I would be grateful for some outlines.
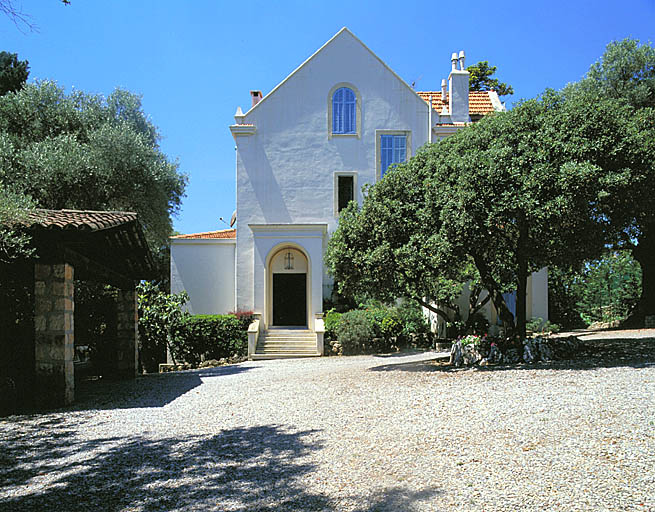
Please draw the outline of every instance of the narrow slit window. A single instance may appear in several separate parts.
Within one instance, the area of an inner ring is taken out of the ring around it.
[[[353,176],[338,176],[337,184],[338,184],[338,205],[337,211],[339,212],[345,208],[350,202],[354,200],[354,180]]]

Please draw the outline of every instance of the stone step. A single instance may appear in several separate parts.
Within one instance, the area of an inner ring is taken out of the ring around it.
[[[290,352],[288,353],[275,353],[271,354],[267,353],[256,353],[251,356],[251,360],[265,360],[278,359],[297,358],[320,357],[316,352],[312,353],[306,353]]]
[[[260,337],[271,338],[281,338],[288,339],[286,338],[301,339],[315,339],[316,335],[313,333],[302,334],[284,333],[265,333]]]
[[[296,343],[307,344],[316,343],[316,338],[309,339],[287,338],[260,338],[259,343]]]
[[[263,333],[259,338],[255,354],[251,355],[253,360],[287,358],[314,357],[318,357],[316,342],[316,333],[307,329],[289,329],[282,328],[278,329],[271,329]]]
[[[307,342],[289,341],[282,342],[274,341],[276,342],[267,341],[265,342],[259,342],[257,346],[268,347],[287,347],[292,346],[296,347],[305,348],[316,347],[316,341],[311,342]]]
[[[281,341],[289,340],[312,341],[312,340],[316,341],[316,335],[310,336],[281,336],[283,335],[277,336],[271,336],[267,334],[263,336],[258,337],[263,340],[283,340]]]
[[[259,339],[258,345],[268,344],[269,345],[279,345],[296,344],[304,346],[316,345],[316,340],[296,340],[292,339],[288,340],[263,340]]]
[[[312,330],[306,329],[297,329],[275,328],[271,328],[266,331],[266,333],[279,333],[302,334],[314,334]]]
[[[316,347],[307,348],[293,347],[277,347],[273,348],[269,347],[257,347],[256,354],[262,353],[271,354],[278,353],[294,352],[312,354],[316,351]]]

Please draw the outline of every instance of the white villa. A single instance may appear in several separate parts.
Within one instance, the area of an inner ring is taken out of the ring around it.
[[[323,354],[323,298],[331,296],[332,284],[322,261],[329,236],[336,229],[340,210],[351,200],[362,202],[361,186],[381,179],[389,165],[409,159],[422,145],[444,138],[486,114],[504,109],[495,91],[469,92],[464,52],[452,53],[448,78],[443,80],[439,92],[416,92],[347,28],[342,29],[263,98],[261,91],[251,91],[252,107],[245,113],[238,107],[233,125],[229,126],[237,145],[236,178],[236,229],[171,237],[171,292],[186,290],[191,298],[187,309],[194,314],[224,313],[238,309],[255,311],[258,319],[250,331],[249,356],[253,358],[281,356],[318,355]],[[531,276],[528,286],[528,316],[547,318],[547,274],[545,269]],[[491,304],[485,311],[491,322],[497,321]]]

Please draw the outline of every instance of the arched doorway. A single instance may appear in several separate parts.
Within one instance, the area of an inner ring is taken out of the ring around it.
[[[274,254],[269,263],[270,315],[272,326],[307,326],[308,296],[308,261],[306,256],[299,250],[293,247],[284,247]]]

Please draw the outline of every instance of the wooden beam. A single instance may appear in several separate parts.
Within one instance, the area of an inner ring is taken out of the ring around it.
[[[122,289],[128,290],[133,288],[135,284],[134,280],[107,267],[69,248],[64,248],[64,259],[74,266],[76,279],[86,280],[90,280],[112,285]]]

